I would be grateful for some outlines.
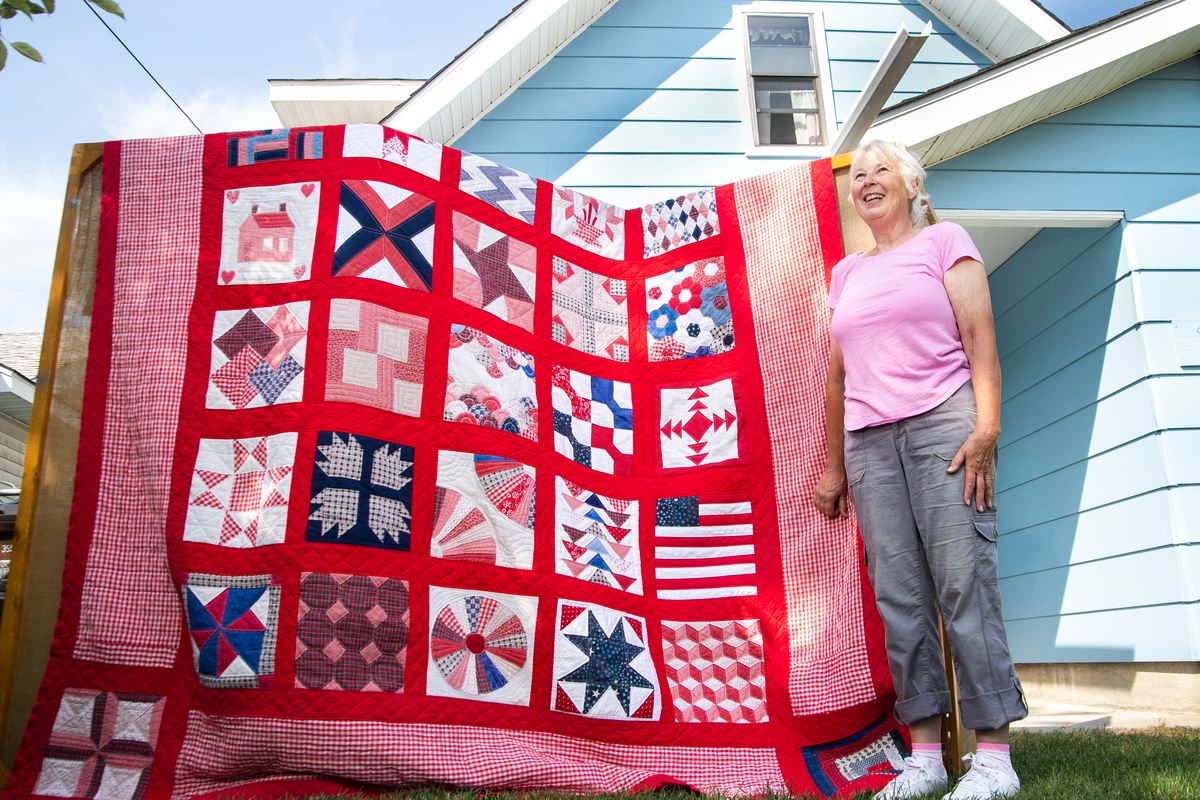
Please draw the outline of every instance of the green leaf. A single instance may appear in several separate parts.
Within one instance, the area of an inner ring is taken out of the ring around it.
[[[10,7],[6,4],[0,4],[0,19],[10,19],[16,16],[18,12],[14,9]]]
[[[46,13],[50,14],[54,12],[55,8],[55,0],[43,0],[43,5],[46,9]]]
[[[31,2],[29,4],[32,14],[37,15],[46,13],[45,9],[37,3]]]
[[[31,19],[33,14],[32,9],[28,0],[6,0],[6,5],[11,7],[24,14]]]
[[[40,53],[32,46],[25,42],[12,42],[12,48],[22,55],[36,62],[42,63],[43,59]]]
[[[0,43],[0,70],[3,70],[5,64],[7,59],[7,48],[1,40]]]
[[[104,11],[124,19],[124,15],[123,11],[119,5],[115,0],[89,0],[87,1]]]

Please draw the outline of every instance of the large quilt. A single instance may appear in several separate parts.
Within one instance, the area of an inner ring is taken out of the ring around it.
[[[8,795],[134,800],[226,794],[257,796],[431,783],[517,789],[631,790],[676,782],[712,793],[850,793],[886,783],[908,750],[896,723],[881,636],[853,520],[825,521],[808,500],[822,465],[827,272],[841,250],[828,160],[625,210],[478,157],[373,124],[106,143],[96,292],[64,595],[49,669],[7,788]]]

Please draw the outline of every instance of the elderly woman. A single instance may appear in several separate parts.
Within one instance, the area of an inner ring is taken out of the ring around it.
[[[830,518],[848,515],[848,495],[852,494],[868,560],[868,569],[885,629],[886,647],[897,696],[895,714],[911,731],[914,750],[903,771],[876,796],[896,800],[944,790],[947,784],[940,743],[940,719],[951,710],[938,625],[940,611],[953,646],[963,724],[977,731],[978,751],[967,757],[972,767],[946,798],[972,800],[1012,796],[1020,789],[1008,752],[1008,723],[1026,717],[1027,707],[1010,658],[1002,619],[996,560],[995,451],[1000,429],[1000,373],[987,279],[978,251],[963,228],[948,222],[927,224],[930,211],[921,163],[904,146],[875,140],[860,147],[852,160],[850,198],[875,238],[873,249],[847,256],[833,270],[828,303],[833,310],[831,355],[827,386],[827,466],[814,494],[817,507]]]

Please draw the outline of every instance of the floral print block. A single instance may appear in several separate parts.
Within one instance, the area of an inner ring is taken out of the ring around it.
[[[648,279],[646,283],[649,352],[650,360],[661,361],[696,357],[726,352],[734,347],[734,333],[723,257],[718,256],[683,266],[671,272]]]
[[[297,281],[309,277],[312,259],[320,198],[320,186],[316,183],[299,183],[277,186],[250,187],[226,190],[223,199],[223,223],[218,281],[220,285],[281,283]]]
[[[534,635],[538,598],[496,593],[483,593],[436,587],[430,587],[430,631],[427,695],[528,706],[532,683]]]
[[[306,538],[310,541],[369,546],[404,551],[410,550],[412,490],[414,451],[411,447],[357,434],[322,431],[317,436],[317,451],[312,473],[310,510]]]
[[[212,342],[210,378],[206,399],[206,407],[222,409],[252,408],[302,400],[309,303],[297,302],[285,305],[241,310],[218,311],[215,316]]]
[[[401,692],[404,685],[404,664],[410,622],[408,584],[398,579],[312,572],[301,575],[296,648],[296,686],[300,688],[378,692]]]
[[[109,692],[87,689],[67,688],[62,696],[33,794],[44,796],[114,800],[139,800],[145,794],[166,702],[161,695]]]
[[[552,232],[566,241],[597,253],[607,258],[623,259],[625,246],[624,213],[621,209],[570,189],[555,187],[552,202]]]
[[[446,401],[444,416],[446,420],[475,424],[504,430],[527,439],[537,440],[537,414],[533,356],[500,342],[477,330],[461,325],[451,325]]]
[[[527,330],[532,330],[533,323],[536,265],[536,251],[534,247],[504,234],[460,213],[454,215],[454,297]]]
[[[570,263],[560,257],[554,257],[552,264],[553,277],[551,334],[554,341],[592,355],[602,356],[617,361],[629,361],[627,283],[622,279],[606,277]]]
[[[619,589],[634,594],[642,594],[641,562],[638,544],[638,501],[610,498],[557,476],[555,502],[556,572],[592,583]]]
[[[532,569],[534,542],[534,513],[536,505],[536,474],[534,468],[514,460],[490,455],[443,451],[439,456],[431,555],[447,559],[525,569]]]

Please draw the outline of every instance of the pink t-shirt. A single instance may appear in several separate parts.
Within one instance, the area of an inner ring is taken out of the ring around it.
[[[867,256],[857,253],[847,256],[833,269],[828,304],[833,311],[831,332],[845,359],[845,428],[852,430],[889,423],[928,411],[947,399],[970,378],[969,366],[943,279],[946,272],[961,259],[982,259],[966,231],[956,223],[942,222],[921,229],[909,241],[879,255]]]

